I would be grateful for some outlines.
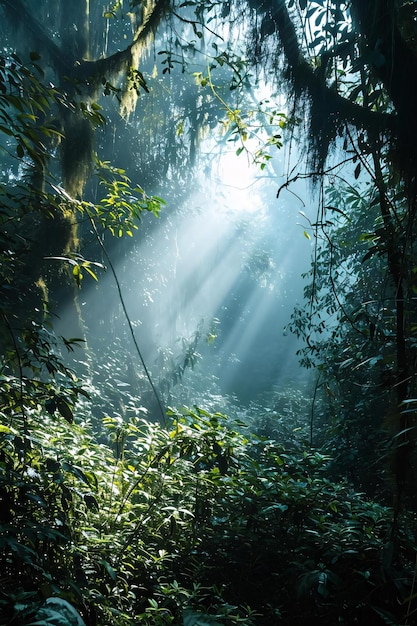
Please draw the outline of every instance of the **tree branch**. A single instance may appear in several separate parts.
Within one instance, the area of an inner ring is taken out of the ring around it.
[[[131,44],[121,51],[102,59],[98,59],[94,61],[81,61],[75,72],[75,76],[80,79],[119,74],[123,71],[128,69],[137,50],[145,44],[149,36],[156,30],[167,10],[170,4],[170,0],[158,0],[150,14],[143,24],[139,26],[134,36]]]
[[[397,115],[379,113],[365,108],[344,98],[333,88],[327,85],[323,79],[313,69],[304,57],[299,46],[297,34],[284,0],[276,0],[272,13],[272,17],[277,29],[288,68],[290,80],[298,94],[305,93],[310,97],[312,103],[324,103],[327,115],[358,129],[373,129],[377,128],[383,133],[396,131],[397,125]]]
[[[67,78],[83,81],[87,78],[92,78],[119,74],[129,67],[136,52],[146,41],[151,34],[157,28],[170,5],[170,0],[157,0],[153,9],[143,24],[139,26],[133,37],[131,44],[124,49],[104,58],[91,61],[71,58],[51,38],[43,26],[32,14],[21,0],[0,0],[0,4],[3,8],[5,15],[13,27],[25,29],[32,45],[38,47],[40,52],[46,51],[50,61],[60,80]]]

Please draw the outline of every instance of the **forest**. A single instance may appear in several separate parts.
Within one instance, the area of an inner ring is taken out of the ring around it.
[[[1,38],[0,75],[0,626],[190,626],[417,625],[417,304],[417,218],[417,0],[97,0],[0,0]]]

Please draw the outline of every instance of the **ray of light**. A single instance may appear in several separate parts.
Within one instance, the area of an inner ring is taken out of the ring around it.
[[[259,171],[251,170],[246,162],[226,154],[212,178],[200,181],[199,190],[194,191],[179,210],[167,209],[167,214],[143,237],[139,231],[136,244],[127,255],[120,255],[115,263],[118,276],[123,285],[123,295],[142,350],[152,370],[160,349],[170,351],[175,356],[181,349],[181,338],[190,339],[203,319],[207,330],[213,318],[219,318],[221,322],[212,357],[221,362],[220,376],[226,390],[244,386],[246,381],[260,379],[274,383],[285,363],[290,363],[291,341],[283,339],[282,332],[294,302],[287,296],[294,288],[292,277],[297,276],[301,255],[307,260],[309,252],[299,252],[302,235],[294,237],[294,228],[287,225],[288,215],[268,200],[265,180],[256,179]],[[134,357],[112,279],[109,273],[101,277],[98,287],[91,282],[81,293],[81,303],[86,302],[90,333],[97,340],[104,334],[126,346],[127,355]],[[257,255],[265,265],[257,276]]]

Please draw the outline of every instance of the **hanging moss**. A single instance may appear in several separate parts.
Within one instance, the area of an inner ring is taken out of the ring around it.
[[[64,123],[64,139],[61,144],[61,164],[65,190],[73,197],[80,197],[86,180],[91,173],[94,150],[94,133],[90,122],[82,117],[80,113],[77,112],[66,115]]]
[[[57,13],[47,13],[51,31],[31,11],[22,0],[4,0],[0,4],[10,25],[21,32],[20,40],[23,47],[42,51],[42,65],[49,64],[55,74],[55,81],[64,88],[76,107],[82,98],[86,103],[97,98],[102,91],[117,94],[120,100],[120,113],[127,117],[134,111],[140,91],[147,91],[146,83],[139,69],[139,63],[153,41],[154,34],[170,5],[169,0],[154,0],[142,3],[139,12],[130,15],[133,32],[131,41],[125,48],[107,57],[91,58],[93,51],[89,41],[89,4],[83,0],[57,4]],[[62,171],[64,184],[69,194],[80,197],[85,182],[90,173],[90,166],[94,149],[92,122],[77,111],[62,110],[64,138],[61,147]],[[60,45],[52,34],[60,25],[61,40]]]

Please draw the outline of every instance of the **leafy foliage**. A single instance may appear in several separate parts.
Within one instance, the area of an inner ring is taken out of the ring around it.
[[[14,56],[3,56],[0,65],[0,131],[7,164],[0,190],[1,279],[5,295],[1,305],[0,482],[0,622],[14,624],[126,624],[202,626],[323,623],[408,623],[415,612],[416,515],[381,505],[381,489],[371,490],[364,474],[356,477],[361,455],[381,444],[374,428],[364,448],[362,431],[371,412],[367,392],[380,376],[398,369],[388,386],[402,387],[398,329],[407,326],[406,352],[413,357],[415,321],[411,303],[399,318],[398,311],[416,289],[412,226],[407,184],[394,182],[396,173],[388,149],[359,132],[356,141],[353,177],[356,181],[373,160],[373,191],[360,192],[354,185],[328,193],[330,220],[312,224],[312,234],[325,238],[318,248],[307,293],[311,310],[301,309],[294,316],[293,329],[306,339],[305,364],[317,368],[328,402],[320,401],[332,438],[321,451],[299,440],[293,426],[306,438],[301,395],[294,399],[292,413],[281,404],[292,394],[273,394],[264,408],[253,403],[246,415],[264,436],[252,435],[243,420],[235,423],[222,412],[194,407],[168,410],[169,429],[143,419],[142,398],[117,378],[121,364],[116,359],[97,366],[98,374],[82,382],[63,360],[63,350],[72,352],[82,339],[55,337],[49,312],[51,296],[62,282],[50,269],[51,260],[67,263],[78,287],[84,272],[97,279],[94,269],[104,266],[79,254],[77,222],[81,217],[98,236],[97,225],[117,236],[131,235],[144,211],[157,215],[164,202],[133,184],[125,169],[97,160],[99,183],[95,201],[76,200],[53,181],[47,160],[64,138],[65,156],[81,177],[74,189],[79,193],[85,182],[74,155],[91,156],[91,127],[102,127],[106,119],[92,97],[102,86],[104,95],[116,94],[128,113],[128,99],[149,90],[146,78],[132,63],[164,14],[163,3],[130,2],[133,44],[91,65],[80,37],[64,31],[61,39],[68,44],[70,60],[33,18],[30,35],[42,43],[58,78],[65,78],[68,94],[42,84],[38,54],[32,53],[33,73]],[[300,2],[293,14],[314,27],[302,46],[316,72],[303,75],[329,89],[336,68],[343,98],[371,113],[387,113],[396,99],[381,89],[385,78],[378,75],[378,51],[372,33],[354,33],[339,2]],[[245,113],[239,101],[239,87],[249,82],[246,61],[215,46],[207,76],[197,72],[197,90],[208,88],[212,93],[188,101],[185,88],[175,124],[167,117],[172,132],[158,152],[179,144],[190,156],[173,164],[190,163],[204,129],[215,127],[220,108],[225,139],[237,145],[237,154],[246,151],[253,120],[276,129],[287,126],[287,116],[275,109]],[[223,19],[231,15],[231,3],[185,2],[178,9],[193,9],[194,19],[174,14],[196,38],[195,43],[170,45],[162,52],[163,75],[170,75],[176,63],[184,69],[183,49],[195,54],[216,8]],[[346,123],[341,110],[316,110],[320,97],[311,107],[312,132],[320,151],[314,154],[320,170],[329,147]],[[199,357],[197,346],[204,333],[199,327],[175,360],[164,354],[161,383],[167,395]],[[287,11],[267,2],[248,2],[249,12],[259,18],[260,50],[280,30]],[[124,34],[123,3],[115,2],[101,16],[112,33]],[[406,397],[406,410],[397,406],[394,447],[410,448],[409,429],[397,431],[404,414],[413,413],[412,398]],[[238,95],[231,106],[210,78],[214,67],[227,70],[225,84]],[[260,279],[270,265],[263,255],[251,257],[250,270]],[[271,157],[264,146],[253,154],[262,171]],[[350,86],[351,74],[362,78],[367,67],[374,68],[368,82]],[[60,111],[65,134],[50,122],[52,111]],[[0,3],[9,14],[19,8],[27,17],[26,4]],[[281,147],[281,135],[273,131],[266,146]],[[127,70],[125,87],[116,86],[121,69]],[[380,395],[381,410],[392,393],[384,388]],[[160,124],[161,114],[149,113],[154,129]],[[371,501],[361,493],[362,486],[380,499]],[[85,143],[70,142],[85,129]],[[153,134],[145,152],[158,142],[158,132]],[[342,478],[351,462],[350,484]],[[294,87],[301,89],[293,62]],[[364,261],[372,265],[372,285]],[[357,61],[374,51],[365,65]],[[17,184],[6,187],[6,174]],[[351,394],[353,383],[364,393]],[[170,85],[184,89],[180,79]],[[347,369],[356,376],[346,381]],[[340,451],[332,458],[329,447]],[[73,23],[82,25],[79,13]],[[380,210],[376,217],[367,208]]]
[[[211,624],[266,624],[280,617],[284,623],[301,624],[309,615],[330,624],[338,620],[349,624],[354,616],[376,616],[376,611],[397,613],[397,598],[409,596],[413,566],[412,549],[414,522],[408,520],[407,533],[401,538],[402,564],[390,562],[390,512],[379,505],[367,502],[343,483],[332,484],[323,475],[328,458],[300,449],[286,450],[275,441],[243,435],[227,426],[223,414],[210,414],[201,409],[171,411],[171,432],[136,417],[127,422],[107,417],[100,432],[93,436],[88,421],[70,425],[44,414],[42,420],[34,416],[29,439],[20,428],[1,427],[1,490],[3,501],[1,526],[3,587],[0,602],[3,620],[18,619],[28,624],[48,597],[62,598],[74,605],[88,624],[125,624],[135,620],[147,624],[192,623],[192,619]],[[397,590],[387,591],[393,583]]]
[[[413,415],[407,403],[399,406],[396,391],[401,380],[398,350],[398,304],[395,285],[385,263],[388,246],[396,245],[404,263],[401,271],[404,288],[402,294],[404,332],[406,336],[407,359],[414,360],[414,312],[411,304],[414,292],[414,254],[411,243],[400,230],[407,214],[406,201],[401,188],[392,191],[389,201],[396,223],[391,228],[378,213],[380,197],[374,183],[369,182],[331,185],[325,192],[323,218],[310,227],[317,240],[310,272],[304,276],[309,280],[304,291],[306,303],[294,311],[290,327],[305,343],[299,354],[302,365],[316,370],[317,378],[314,431],[314,440],[328,446],[328,450],[338,450],[336,467],[361,489],[384,492],[389,482],[380,480],[395,470],[390,460],[403,442],[399,434],[401,415],[407,410],[409,433],[412,438]],[[413,481],[415,462],[410,456],[407,476]],[[368,467],[380,467],[379,471],[369,476]],[[408,392],[413,398],[414,388],[410,379]]]
[[[61,137],[59,132],[51,123],[39,124],[40,120],[49,113],[52,105],[62,101],[60,93],[52,87],[46,87],[38,79],[30,68],[24,65],[17,55],[8,56],[0,55],[0,97],[1,119],[0,130],[2,141],[2,150],[16,155],[19,160],[28,157],[38,167],[44,167],[48,159],[48,153],[44,144],[45,140],[54,136]],[[40,68],[36,63],[36,55],[32,55],[34,71],[39,72]]]
[[[97,217],[102,228],[109,231],[113,235],[120,237],[126,234],[132,238],[133,230],[138,228],[137,222],[144,211],[151,212],[157,217],[162,206],[166,204],[164,200],[156,196],[149,197],[140,186],[132,186],[131,182],[123,169],[112,166],[107,162],[98,162],[96,167],[100,186],[105,190],[100,202],[94,204],[85,201],[81,203],[80,208],[82,214],[85,210],[91,218]]]

